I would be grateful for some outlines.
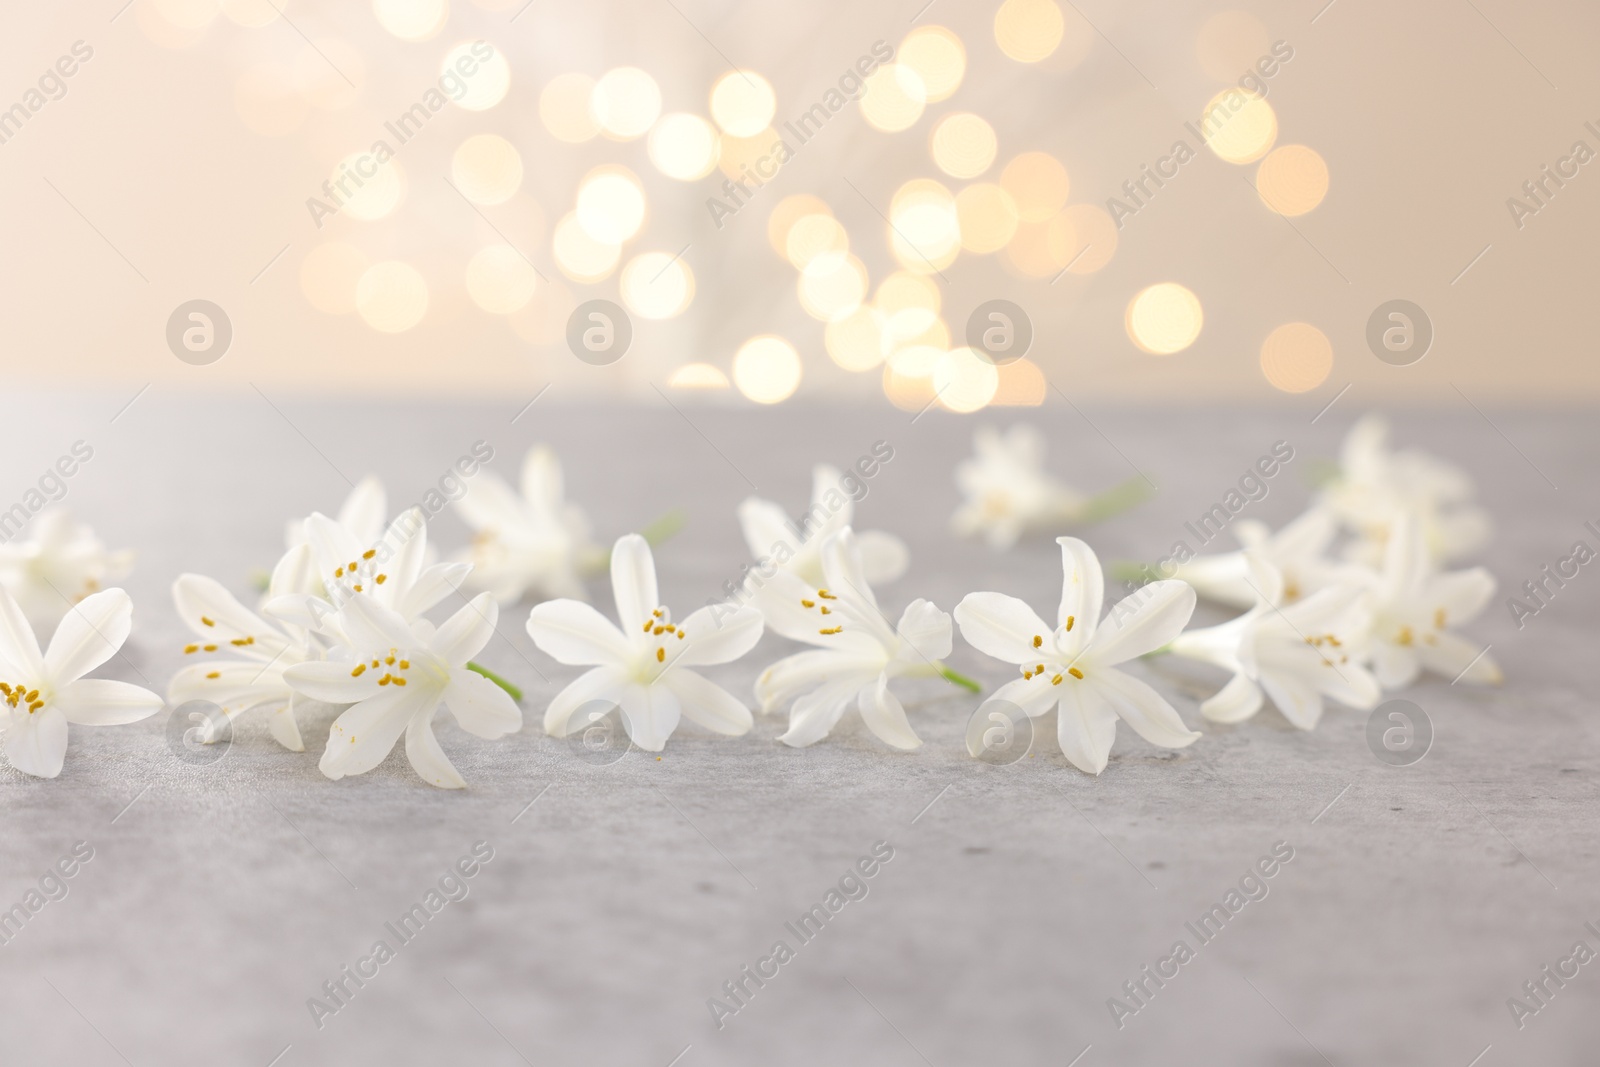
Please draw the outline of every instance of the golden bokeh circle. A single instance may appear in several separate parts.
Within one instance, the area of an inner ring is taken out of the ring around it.
[[[1269,209],[1284,216],[1299,216],[1314,210],[1325,199],[1329,186],[1329,173],[1326,162],[1315,150],[1303,145],[1284,145],[1275,149],[1264,158],[1258,167],[1256,185],[1260,198]]]
[[[1291,322],[1274,329],[1263,342],[1260,352],[1260,363],[1263,374],[1271,385],[1284,392],[1297,394],[1312,390],[1325,382],[1331,372],[1334,354],[1331,342],[1321,330],[1306,322]]]
[[[1150,286],[1138,293],[1128,305],[1125,322],[1128,337],[1142,350],[1153,355],[1170,355],[1186,349],[1196,340],[1203,326],[1203,309],[1198,297],[1189,289],[1177,283],[1166,282]]]

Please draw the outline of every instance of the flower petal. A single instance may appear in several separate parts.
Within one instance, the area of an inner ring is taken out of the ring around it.
[[[268,599],[297,594],[302,596],[322,591],[321,580],[317,572],[315,558],[308,543],[303,542],[287,550],[275,566],[269,581],[267,593]]]
[[[1286,719],[1301,730],[1313,730],[1320,719],[1323,708],[1322,697],[1316,686],[1300,675],[1276,671],[1263,673],[1258,681]]]
[[[47,676],[59,686],[80,678],[105,662],[120,649],[131,631],[132,600],[123,589],[107,589],[92,595],[79,602],[65,615],[52,638],[44,657],[44,668]]]
[[[398,613],[364,592],[351,596],[344,604],[339,616],[339,622],[351,645],[357,650],[376,651],[392,647],[403,649],[412,645],[416,639],[410,624]]]
[[[55,778],[61,773],[68,741],[68,720],[58,708],[48,705],[39,711],[31,714],[21,711],[10,715],[4,739],[4,749],[8,760],[14,768],[24,773],[43,778]]]
[[[349,707],[332,724],[326,748],[319,762],[319,768],[328,778],[337,780],[349,775],[365,773],[383,762],[411,721],[418,716],[431,712],[440,697],[438,691],[430,688],[402,689],[387,687],[381,692]]]
[[[763,616],[753,607],[741,607],[729,614],[724,607],[707,606],[692,612],[678,627],[689,635],[681,643],[681,650],[668,649],[674,654],[673,662],[687,666],[703,666],[725,664],[740,658],[757,644],[763,631]]]
[[[1487,654],[1487,650],[1453,633],[1442,632],[1426,636],[1415,646],[1416,655],[1424,667],[1446,678],[1474,684],[1498,685],[1503,679],[1502,671],[1494,659]]]
[[[919,660],[938,661],[950,655],[953,643],[951,617],[926,599],[918,599],[906,607],[896,628],[897,635],[907,644],[910,655],[901,658],[915,657]]]
[[[351,531],[357,541],[363,544],[373,544],[382,532],[387,510],[386,492],[382,483],[376,476],[369,475],[354,487],[341,506],[338,515],[338,523]]]
[[[622,670],[614,666],[601,666],[587,672],[569,684],[552,699],[545,711],[543,727],[547,734],[554,737],[566,737],[574,727],[583,727],[620,705],[621,689],[627,684]],[[575,713],[584,710],[587,705],[594,705],[590,710],[599,713],[591,717],[586,712],[576,724],[572,720]]]
[[[304,751],[304,745],[295,716],[296,698],[292,697],[280,707],[270,711],[267,721],[270,733],[279,744],[290,751],[299,752]]]
[[[850,703],[856,696],[859,687],[852,681],[835,681],[824,685],[795,701],[791,709],[788,728],[778,740],[793,747],[806,747],[825,737],[837,723]]]
[[[795,536],[788,526],[788,517],[781,507],[773,502],[754,497],[750,497],[741,502],[736,511],[747,546],[757,561],[764,562],[776,554],[780,547],[793,554],[795,547]]]
[[[616,626],[591,605],[579,601],[562,599],[544,602],[531,609],[526,629],[538,648],[559,662],[570,665],[614,664],[627,659],[631,653],[628,640]]]
[[[164,706],[163,698],[154,692],[126,682],[101,679],[81,679],[66,686],[55,694],[51,703],[62,711],[68,722],[83,725],[118,725],[139,721],[153,715]]]
[[[352,533],[339,523],[320,513],[313,513],[304,522],[306,540],[314,554],[320,574],[330,579],[334,571],[343,567],[351,560],[357,559],[369,544],[358,542]]]
[[[1202,703],[1200,709],[1203,716],[1210,721],[1222,723],[1238,723],[1250,718],[1258,712],[1264,700],[1264,694],[1260,686],[1241,671],[1235,674],[1229,682],[1217,693]]]
[[[309,698],[337,705],[352,704],[376,696],[380,691],[377,672],[368,670],[352,674],[361,665],[351,661],[317,661],[293,665],[283,671],[283,680],[297,692]],[[198,686],[192,691],[185,686],[180,693],[188,699],[208,699],[220,704],[221,700],[204,694],[203,688]]]
[[[250,636],[279,636],[265,621],[244,606],[220,582],[206,576],[185,572],[173,582],[173,595],[175,606],[182,621],[196,634],[213,639],[221,638],[225,640]]]
[[[627,534],[615,543],[611,556],[610,571],[619,622],[624,632],[630,634],[639,629],[643,623],[660,604],[653,554],[647,541],[639,534]]]
[[[985,704],[998,701],[1008,703],[1018,708],[1028,717],[1035,718],[1044,714],[1061,699],[1061,686],[1051,684],[1049,675],[1039,674],[1030,679],[1018,678],[1003,685],[984,700]]]
[[[1146,585],[1115,605],[1092,641],[1086,645],[1082,654],[1097,665],[1110,666],[1124,662],[1167,645],[1180,634],[1192,615],[1196,601],[1194,590],[1183,581],[1161,580]]]
[[[1166,748],[1185,748],[1201,737],[1200,733],[1188,729],[1170,703],[1153,688],[1142,680],[1119,670],[1101,668],[1085,680],[1087,684],[1097,689],[1118,715],[1148,742]]]
[[[645,751],[660,752],[677,725],[681,714],[681,707],[677,695],[665,684],[647,685],[631,684],[623,687],[618,695],[625,724],[633,743]]]
[[[888,677],[881,674],[874,684],[859,690],[858,703],[860,712],[867,726],[879,738],[897,749],[912,750],[921,746],[921,740],[911,728],[902,704],[894,694],[887,689]]]
[[[1426,594],[1429,605],[1444,611],[1447,624],[1453,626],[1475,619],[1493,598],[1496,586],[1495,578],[1484,568],[1476,568],[1437,575]]]
[[[532,448],[526,454],[521,471],[520,486],[522,494],[529,502],[539,506],[553,509],[561,505],[565,498],[563,470],[554,451],[546,446],[540,445]]]
[[[507,692],[495,683],[473,671],[463,669],[453,673],[443,693],[443,700],[462,728],[476,736],[487,739],[497,739],[522,729],[522,711]]]
[[[1073,765],[1090,774],[1099,775],[1108,763],[1109,755],[1115,737],[1118,714],[1098,689],[1081,683],[1056,687],[1060,692],[1058,711],[1058,738],[1063,754]]]
[[[42,680],[44,676],[44,663],[34,631],[16,601],[8,590],[0,585],[0,665],[11,677]]]
[[[815,650],[798,653],[777,661],[764,670],[755,683],[755,692],[761,712],[769,713],[789,703],[803,693],[832,681],[849,681],[858,688],[867,685],[881,670],[881,664],[859,659],[831,650]]]
[[[506,482],[493,472],[483,471],[475,478],[467,493],[455,502],[456,510],[466,524],[476,532],[501,532],[518,529],[525,524],[522,500]]]
[[[660,684],[670,687],[680,703],[683,716],[714,732],[729,736],[739,736],[748,732],[753,721],[750,711],[744,704],[726,690],[693,671],[680,669],[671,671],[661,677]]]
[[[860,532],[855,536],[861,555],[862,571],[867,583],[878,584],[892,582],[903,576],[909,567],[909,549],[902,539],[886,532],[870,530]]]
[[[471,572],[471,565],[463,562],[448,562],[427,566],[420,573],[413,584],[403,590],[395,604],[395,609],[405,618],[414,618],[428,611],[449,596],[461,586]]]
[[[814,606],[817,602],[816,589],[791,572],[779,570],[770,578],[763,579],[757,574],[750,575],[749,584],[754,590],[753,602],[765,619],[766,628],[788,639],[821,646],[827,640],[818,634],[820,617],[815,607],[807,609],[802,602],[809,600]],[[720,614],[726,614],[733,605],[725,601]]]
[[[193,663],[179,670],[168,683],[167,701],[175,706],[194,700],[201,700],[215,703],[233,715],[268,701],[281,701],[287,699],[291,688],[282,676],[285,669],[250,661],[212,661]]]
[[[1384,689],[1392,691],[1404,688],[1412,683],[1421,671],[1421,664],[1413,648],[1400,646],[1388,641],[1381,640],[1374,642],[1371,651],[1373,672]]]
[[[1033,661],[1037,656],[1035,638],[1049,635],[1052,631],[1027,604],[1016,598],[993,592],[980,592],[967,595],[952,613],[964,639],[976,649],[1001,661],[1016,664]]]
[[[494,634],[498,619],[499,606],[490,593],[482,593],[475,597],[444,622],[429,642],[429,649],[453,667],[462,667],[485,647]]]
[[[425,781],[434,786],[450,789],[465,788],[466,783],[447,758],[438,742],[429,716],[418,716],[410,721],[405,729],[406,753],[413,770]]]
[[[1058,612],[1058,626],[1065,627],[1070,617],[1075,623],[1063,641],[1063,651],[1070,656],[1075,654],[1092,640],[1098,628],[1103,603],[1104,585],[1103,573],[1097,557],[1087,543],[1075,537],[1057,537],[1057,543],[1061,546],[1063,563],[1063,591]]]
[[[853,530],[845,526],[822,543],[821,556],[825,581],[836,594],[851,595],[876,611],[877,602],[863,570],[861,553]]]

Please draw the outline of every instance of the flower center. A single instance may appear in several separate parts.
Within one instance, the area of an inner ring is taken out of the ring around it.
[[[826,601],[837,601],[837,597],[825,589],[817,589],[815,599],[805,598],[800,599],[800,603],[803,609],[818,611],[819,618],[833,615],[833,609]],[[833,624],[819,627],[819,635],[828,636],[836,635],[844,631],[843,623],[833,619]]]
[[[413,669],[413,665],[410,659],[396,648],[391,647],[386,655],[374,656],[370,660],[358,663],[351,671],[351,677],[361,677],[370,670],[383,673],[376,681],[379,686],[393,686],[403,687],[408,684],[408,676]]]
[[[0,697],[11,709],[25,709],[31,715],[43,708],[44,704],[37,689],[28,689],[24,686],[0,681]]]
[[[388,575],[380,570],[381,564],[375,561],[376,549],[368,549],[359,560],[353,560],[335,569],[331,577],[323,579],[330,597],[337,603],[354,593],[371,592],[388,580]]]
[[[667,659],[667,649],[674,641],[681,642],[687,638],[687,631],[671,622],[670,610],[663,606],[656,606],[641,627],[646,635],[646,647],[649,651],[638,672],[640,679],[649,681],[659,676]]]
[[[1343,647],[1338,637],[1330,632],[1325,634],[1308,636],[1304,638],[1306,644],[1319,652],[1324,666],[1332,667],[1334,663],[1332,656],[1338,655],[1338,663],[1349,663],[1349,655],[1336,651]],[[1401,637],[1397,639],[1399,644],[1409,644],[1411,639],[1409,628],[1403,627]],[[1328,652],[1322,652],[1324,647],[1329,648]]]

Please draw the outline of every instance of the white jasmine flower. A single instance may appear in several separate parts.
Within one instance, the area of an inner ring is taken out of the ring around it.
[[[863,719],[874,734],[897,749],[915,749],[922,743],[910,726],[901,702],[887,689],[891,677],[945,674],[941,660],[952,651],[951,617],[923,598],[910,603],[893,629],[879,607],[865,575],[860,547],[848,526],[825,540],[821,553],[825,585],[819,589],[788,573],[777,574],[762,605],[768,626],[784,636],[822,649],[790,656],[765,669],[756,683],[756,694],[763,713],[793,701],[788,730],[779,740],[796,747],[810,745],[828,734],[852,702],[858,705]]]
[[[749,651],[759,640],[763,627],[761,614],[752,608],[701,607],[678,625],[660,602],[652,553],[645,538],[632,533],[619,539],[611,552],[610,570],[620,628],[587,603],[570,599],[548,601],[532,608],[526,628],[537,646],[560,663],[593,667],[554,697],[544,716],[545,732],[558,737],[587,724],[572,721],[576,711],[595,701],[619,706],[631,740],[645,751],[660,752],[683,716],[717,733],[741,735],[753,725],[750,711],[735,697],[688,668],[730,663]]]
[[[127,576],[133,564],[132,550],[109,551],[88,524],[76,521],[63,509],[51,509],[40,512],[33,521],[30,539],[0,545],[0,584],[11,594],[33,626],[40,629],[55,626],[75,604],[100,589]]]
[[[1495,580],[1483,567],[1438,574],[1425,544],[1422,524],[1411,517],[1402,517],[1394,525],[1386,548],[1383,572],[1373,595],[1373,663],[1376,675],[1385,689],[1394,690],[1410,684],[1424,668],[1449,679],[1479,684],[1498,684],[1504,679],[1500,668],[1484,649],[1449,630],[1478,616],[1494,596]]]
[[[995,550],[1009,549],[1026,533],[1055,530],[1062,526],[1104,518],[1133,504],[1145,495],[1141,480],[1133,481],[1091,498],[1061,483],[1044,469],[1046,447],[1042,434],[1030,425],[1018,424],[1003,433],[988,425],[974,431],[975,458],[964,461],[956,468],[956,480],[965,500],[952,519],[952,531],[963,537],[981,536]]]
[[[117,587],[88,595],[68,611],[53,634],[48,650],[42,656],[33,630],[13,596],[0,588],[0,723],[5,726],[4,751],[13,768],[36,777],[53,778],[61,773],[68,744],[68,725],[117,725],[143,720],[162,708],[162,697],[148,690],[122,681],[83,678],[119,651],[131,631],[132,602],[127,593]]]
[[[366,545],[376,542],[384,530],[387,514],[387,500],[385,488],[377,477],[368,475],[354,487],[341,506],[334,521],[346,530],[354,541]],[[291,548],[306,542],[305,519],[297,519],[286,523],[286,547]]]
[[[1255,605],[1244,615],[1217,626],[1183,632],[1171,642],[1171,653],[1215,665],[1234,673],[1228,685],[1200,705],[1203,716],[1215,722],[1236,723],[1254,716],[1268,696],[1292,724],[1304,730],[1314,729],[1322,713],[1324,696],[1353,709],[1370,710],[1381,697],[1380,685],[1364,665],[1370,614],[1366,608],[1367,584],[1348,581],[1291,601],[1281,574],[1266,557],[1250,553],[1248,583],[1258,594]]]
[[[822,545],[829,536],[852,524],[854,501],[847,490],[846,477],[832,467],[821,463],[814,468],[812,504],[799,523],[793,523],[778,504],[752,496],[741,503],[737,512],[749,550],[764,565],[777,567],[814,586],[824,583],[821,555]],[[902,539],[881,531],[863,531],[856,535],[866,577],[873,583],[891,582],[903,575],[909,565],[909,552]],[[762,580],[759,575],[751,579],[753,584]]]
[[[339,611],[338,629],[347,642],[334,653],[341,658],[296,664],[283,671],[286,682],[304,696],[336,705],[349,705],[334,722],[318,768],[331,780],[367,772],[383,761],[404,732],[406,755],[416,773],[431,785],[461,789],[466,785],[441,748],[431,725],[440,703],[446,705],[464,730],[491,741],[521,729],[521,710],[504,690],[466,666],[492,637],[499,609],[491,596],[481,593],[436,629],[427,621],[413,622],[369,593],[362,592],[351,595]]]
[[[519,494],[493,473],[482,471],[469,491],[455,504],[462,518],[477,534],[466,558],[474,565],[470,580],[474,587],[490,592],[502,604],[514,603],[530,592],[541,598],[562,597],[586,599],[580,572],[598,557],[603,562],[604,554],[591,540],[590,525],[582,509],[565,501],[563,476],[559,461],[551,450],[543,446],[531,449],[524,460]]]
[[[1384,548],[1393,525],[1401,515],[1414,515],[1420,522],[1426,546],[1434,560],[1449,561],[1472,555],[1488,541],[1491,525],[1488,513],[1471,502],[1475,492],[1470,478],[1455,466],[1417,450],[1392,451],[1387,447],[1388,424],[1371,414],[1360,420],[1349,432],[1342,447],[1339,477],[1323,491],[1323,502],[1360,538],[1346,551],[1350,558],[1375,566],[1383,559]]]
[[[1184,581],[1164,580],[1149,584],[1117,604],[1102,623],[1103,580],[1101,565],[1089,546],[1077,538],[1059,536],[1065,574],[1057,627],[1049,627],[1021,600],[993,592],[969,593],[953,614],[964,638],[985,655],[1021,666],[1023,677],[999,688],[991,699],[1007,700],[1032,718],[1044,714],[1054,704],[1058,709],[1058,737],[1064,756],[1081,770],[1097,775],[1106,767],[1119,716],[1149,742],[1167,748],[1186,747],[1201,736],[1187,729],[1172,706],[1145,682],[1116,669],[1117,665],[1167,645],[1180,633],[1194,611],[1195,593]]]
[[[269,714],[268,724],[273,737],[288,750],[305,750],[295,718],[296,707],[308,701],[294,691],[283,675],[288,667],[322,658],[322,649],[302,627],[287,623],[275,625],[245,607],[216,580],[201,575],[183,574],[172,585],[178,614],[199,640],[186,645],[183,652],[200,660],[181,669],[169,683],[167,700],[176,706],[195,699],[216,703],[232,721],[244,712],[259,707]],[[275,569],[267,592],[270,599],[303,591],[305,573],[312,570],[310,546],[304,543],[289,551]]]
[[[1255,554],[1280,574],[1283,601],[1287,603],[1336,584],[1361,580],[1367,573],[1365,568],[1331,559],[1327,553],[1338,533],[1338,523],[1332,512],[1315,506],[1274,533],[1265,523],[1250,519],[1239,519],[1230,527],[1243,547],[1240,551],[1196,557],[1178,565],[1172,576],[1193,585],[1198,595],[1233,607],[1250,608],[1258,603],[1257,589],[1253,587],[1247,555]]]

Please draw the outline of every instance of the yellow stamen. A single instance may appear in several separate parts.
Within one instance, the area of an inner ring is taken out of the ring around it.
[[[820,608],[820,614],[825,615],[831,614],[831,609],[825,605]]]
[[[380,585],[384,583],[387,578],[387,574],[378,574],[375,579],[375,583]]]
[[[1069,615],[1065,624],[1065,631],[1070,633],[1073,628],[1075,621],[1075,616]]]
[[[358,664],[351,672],[351,677],[359,677],[367,670],[367,666],[364,664]]]
[[[1067,673],[1080,680],[1084,677],[1083,673],[1075,667],[1068,668]]]
[[[1410,646],[1413,642],[1413,633],[1409,626],[1402,626],[1395,642],[1402,646]]]
[[[369,549],[362,555],[362,559],[372,559],[376,554],[376,549]]]
[[[653,627],[653,622],[648,620],[647,620],[643,626],[643,630],[646,634],[650,633]]]
[[[390,675],[386,673],[383,677],[379,679],[378,684],[382,686],[388,685],[392,680]]]
[[[656,657],[659,662],[664,662],[665,656],[665,651],[664,647],[658,647]]]
[[[1033,647],[1036,649],[1041,648],[1043,643],[1041,635],[1034,635],[1033,640]]]
[[[200,646],[197,644],[190,644],[184,647],[184,654],[192,654],[198,651]]]
[[[398,665],[401,669],[409,669],[410,665],[409,660],[401,659]]]
[[[804,608],[809,609],[815,607],[815,602],[807,599],[802,599],[800,602]]]
[[[1057,685],[1061,684],[1063,680],[1063,675],[1059,674],[1055,674],[1052,679],[1052,684]]]
[[[818,589],[818,596],[824,599],[832,600],[838,598],[824,589]]]
[[[210,652],[216,651],[218,646],[214,644],[208,644],[203,646],[203,651]]]
[[[404,686],[408,683],[405,678],[396,676],[392,678],[393,684],[400,686]]]
[[[220,673],[215,671],[210,672],[205,676],[209,679],[216,679],[220,677]]]
[[[215,627],[215,622],[211,619],[202,615],[201,622],[208,627]]]
[[[344,572],[344,568],[342,566],[335,569],[334,576],[337,578],[342,577]]]
[[[842,632],[842,625],[829,628],[819,629],[819,634],[824,635],[833,635]]]
[[[363,592],[363,587],[359,582],[353,586],[353,591],[358,592]]]

